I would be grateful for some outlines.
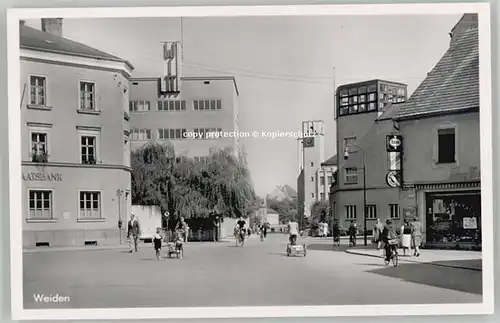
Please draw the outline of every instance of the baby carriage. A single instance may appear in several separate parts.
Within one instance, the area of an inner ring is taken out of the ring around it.
[[[174,254],[178,259],[183,259],[183,243],[184,239],[183,238],[183,234],[182,230],[178,230],[174,238],[174,242],[168,242],[167,245],[167,257],[171,259]]]

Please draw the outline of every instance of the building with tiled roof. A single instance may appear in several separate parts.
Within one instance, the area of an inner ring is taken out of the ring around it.
[[[404,219],[417,220],[423,225],[423,244],[443,246],[475,246],[480,243],[480,225],[481,219],[480,196],[479,63],[477,14],[465,14],[450,32],[451,38],[449,48],[406,102],[390,103],[372,122],[363,135],[355,139],[338,137],[339,141],[344,140],[344,146],[349,146],[349,142],[355,142],[347,151],[347,161],[343,157],[339,166],[339,180],[331,192],[332,207],[339,222],[356,219],[360,226],[359,215],[363,220],[362,203],[362,193],[366,192],[368,230],[375,218],[392,217],[398,226]],[[387,151],[387,136],[402,135],[402,153]],[[387,180],[391,169],[395,169],[394,177],[396,181]],[[363,182],[363,163],[367,190],[362,190]],[[371,121],[361,120],[363,126]],[[397,183],[395,188],[388,186]],[[357,211],[361,203],[361,212]]]
[[[21,22],[19,29],[20,63],[21,129],[22,155],[23,244],[24,248],[118,244],[125,241],[125,227],[131,211],[131,181],[128,104],[129,100],[129,81],[134,66],[125,60],[63,37],[63,20],[59,18],[42,19],[42,30],[34,29]]]
[[[404,140],[403,177],[402,198],[413,202],[414,211],[425,230],[424,241],[427,245],[475,247],[480,241],[481,206],[480,153],[480,129],[479,50],[477,14],[465,14],[450,34],[451,39],[449,48],[412,95],[399,109],[394,119],[394,124]]]

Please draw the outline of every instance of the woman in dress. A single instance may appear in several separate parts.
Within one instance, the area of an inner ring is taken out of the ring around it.
[[[409,223],[408,219],[405,219],[404,224],[401,229],[401,235],[402,237],[401,242],[403,250],[403,254],[406,255],[406,251],[408,248],[408,253],[411,257],[411,248],[412,228],[410,224]]]
[[[419,249],[422,243],[422,224],[418,221],[418,217],[415,217],[414,221],[412,224],[412,235],[413,245],[415,249],[413,254],[417,257],[421,256],[420,255],[420,253]]]

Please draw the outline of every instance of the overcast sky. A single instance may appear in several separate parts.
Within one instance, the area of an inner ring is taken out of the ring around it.
[[[157,76],[163,72],[160,41],[180,40],[183,33],[184,49],[183,74],[187,76],[210,76],[235,75],[239,89],[240,127],[242,131],[265,130],[298,131],[303,120],[325,120],[325,159],[335,154],[335,129],[333,105],[334,84],[338,85],[377,78],[406,83],[411,94],[448,48],[450,29],[461,19],[459,15],[429,15],[424,16],[349,16],[315,17],[245,17],[223,18],[184,18],[182,32],[179,18],[80,19],[76,20],[65,19],[63,23],[63,36],[128,60],[136,67],[134,76]],[[295,189],[298,172],[296,139],[243,139],[243,143],[248,154],[249,165],[257,193],[262,196],[271,191],[277,185],[288,184]],[[40,29],[40,21],[27,21],[28,25]]]

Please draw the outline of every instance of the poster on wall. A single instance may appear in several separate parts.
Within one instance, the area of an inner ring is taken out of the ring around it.
[[[463,220],[463,229],[477,229],[477,218],[475,217],[464,217]]]

